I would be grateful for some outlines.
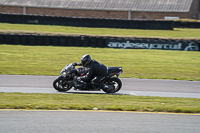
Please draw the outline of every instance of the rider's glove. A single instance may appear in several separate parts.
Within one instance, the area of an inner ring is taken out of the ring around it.
[[[73,66],[77,66],[77,63],[75,62],[72,63]]]

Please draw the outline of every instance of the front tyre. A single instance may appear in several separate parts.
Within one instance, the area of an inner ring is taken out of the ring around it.
[[[69,85],[68,82],[62,79],[58,78],[59,79],[55,79],[53,83],[53,87],[58,91],[61,92],[65,92],[71,89],[73,87]]]
[[[108,79],[105,83],[105,88],[104,86],[102,90],[107,93],[114,93],[118,92],[121,88],[122,87],[122,83],[120,79],[116,77],[112,77]]]

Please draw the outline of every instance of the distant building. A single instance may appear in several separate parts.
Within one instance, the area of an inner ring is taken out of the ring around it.
[[[44,15],[57,16],[81,17],[92,18],[103,18],[126,19],[200,19],[200,0],[0,0],[0,13],[6,13],[29,14]]]

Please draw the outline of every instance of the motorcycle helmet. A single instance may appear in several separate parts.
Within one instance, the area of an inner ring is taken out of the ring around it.
[[[91,62],[91,58],[89,54],[85,54],[87,55],[83,55],[81,58],[81,62],[84,67],[89,66],[87,65]]]

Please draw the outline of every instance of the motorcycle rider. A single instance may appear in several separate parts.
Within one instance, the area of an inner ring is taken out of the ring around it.
[[[104,65],[100,63],[93,59],[90,58],[92,57],[88,54],[81,56],[81,63],[78,63],[74,62],[73,65],[76,66],[78,65],[79,66],[87,67],[88,69],[88,71],[86,75],[84,76],[80,76],[75,78],[76,80],[81,81],[81,80],[85,82],[87,82],[91,80],[91,82],[92,86],[97,87],[98,87],[101,79],[107,75],[107,67]]]

